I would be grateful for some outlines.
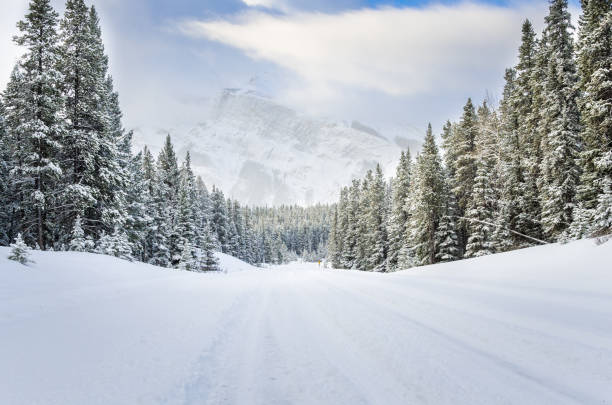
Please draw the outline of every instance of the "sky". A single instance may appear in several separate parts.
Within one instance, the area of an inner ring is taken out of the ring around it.
[[[388,135],[420,136],[429,121],[438,130],[447,119],[457,119],[468,96],[480,103],[487,96],[495,102],[501,92],[504,69],[515,64],[522,21],[528,17],[540,32],[548,6],[546,0],[523,1],[501,0],[473,1],[376,0],[85,0],[98,8],[107,52],[128,127],[162,127],[196,124],[205,119],[209,105],[223,88],[248,88],[303,113],[340,120],[358,120]],[[0,16],[0,89],[4,88],[13,65],[22,51],[10,39],[16,33],[15,23],[24,16],[29,0],[1,0],[3,12]],[[576,0],[569,5],[575,21],[580,9]],[[64,0],[51,0],[57,10],[62,13]]]

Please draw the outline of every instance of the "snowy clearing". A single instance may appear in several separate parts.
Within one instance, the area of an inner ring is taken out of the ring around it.
[[[34,264],[27,268],[5,259],[9,250],[0,247],[0,404],[127,404],[148,403],[189,404],[412,404],[419,403],[450,404],[548,403],[607,404],[612,397],[612,241],[598,247],[590,240],[564,245],[553,245],[391,274],[322,270],[311,264],[294,264],[261,271],[224,255],[220,260],[229,273],[199,274],[169,270],[96,255],[76,253],[33,253]]]

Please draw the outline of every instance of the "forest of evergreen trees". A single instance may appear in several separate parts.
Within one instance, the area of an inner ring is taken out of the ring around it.
[[[94,7],[88,7],[83,0],[67,0],[65,14],[60,18],[47,0],[32,0],[24,20],[18,23],[20,34],[13,39],[25,52],[13,70],[8,84],[0,99],[0,246],[21,238],[29,246],[44,250],[67,250],[96,252],[158,265],[196,271],[217,270],[216,249],[255,264],[283,262],[298,257],[319,258],[324,255],[328,236],[330,206],[311,207],[249,208],[225,197],[222,191],[214,187],[209,191],[200,177],[196,177],[191,169],[189,153],[180,165],[169,136],[156,159],[147,148],[133,155],[131,142],[132,134],[123,128],[119,99],[108,71],[108,59],[105,53],[98,16]]]
[[[524,21],[517,66],[506,70],[503,96],[497,109],[487,102],[475,107],[469,98],[458,123],[445,123],[442,135],[442,157],[429,125],[422,150],[413,163],[409,152],[403,153],[395,177],[387,184],[379,168],[342,190],[333,218],[330,234],[329,257],[334,267],[375,271],[387,271],[508,251],[536,244],[612,234],[612,2],[608,0],[582,0],[583,15],[579,19],[578,41],[574,41],[567,0],[551,0],[542,35],[538,39],[530,22]]]

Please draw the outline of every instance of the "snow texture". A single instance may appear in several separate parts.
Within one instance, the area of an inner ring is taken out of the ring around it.
[[[361,177],[379,162],[391,177],[400,155],[401,147],[360,123],[344,123],[304,116],[269,99],[245,90],[227,89],[216,99],[205,121],[195,126],[186,125],[173,128],[159,129],[135,128],[134,147],[141,148],[146,144],[156,153],[162,146],[159,142],[169,133],[177,148],[178,157],[190,150],[194,172],[202,177],[207,185],[216,185],[233,198],[250,205],[266,205],[293,204],[308,205],[320,202],[333,202],[337,196],[340,188],[355,178]],[[419,143],[402,140],[402,147],[409,145],[414,153]]]
[[[606,404],[612,397],[612,241],[599,246],[589,240],[563,245],[552,245],[389,274],[320,269],[316,264],[297,263],[270,269],[257,269],[221,254],[221,267],[238,272],[204,274],[165,269],[94,254],[71,252],[31,253],[36,263],[24,266],[6,259],[10,249],[0,247],[0,404],[291,404],[427,404]]]

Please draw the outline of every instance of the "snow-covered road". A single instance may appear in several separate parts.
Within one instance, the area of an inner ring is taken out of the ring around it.
[[[612,245],[596,246],[587,241],[565,246],[552,246],[387,275],[318,269],[314,264],[294,264],[273,269],[205,275],[163,270],[106,257],[71,253],[35,253],[36,264],[26,271],[5,260],[7,249],[0,249],[0,404],[135,404],[139,403],[200,404],[527,404],[601,404],[612,403]]]

